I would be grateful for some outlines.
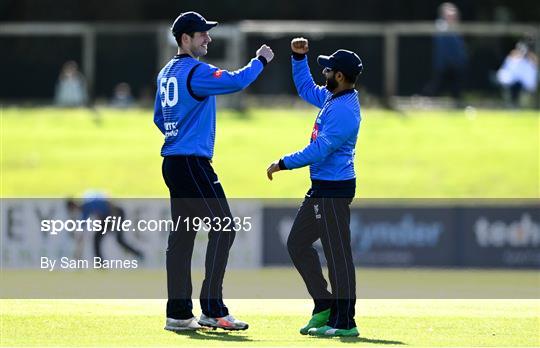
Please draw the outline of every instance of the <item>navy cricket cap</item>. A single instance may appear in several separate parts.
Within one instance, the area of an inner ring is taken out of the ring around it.
[[[218,22],[211,21],[207,21],[203,16],[196,12],[191,11],[189,12],[181,13],[176,19],[172,25],[171,30],[174,36],[184,33],[203,32],[207,31],[216,26]]]
[[[361,60],[356,53],[348,50],[340,49],[329,56],[320,55],[317,59],[318,64],[324,67],[340,71],[346,75],[354,78],[363,72],[363,65]]]

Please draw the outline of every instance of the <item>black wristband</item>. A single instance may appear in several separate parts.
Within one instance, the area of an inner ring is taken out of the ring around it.
[[[306,54],[296,53],[297,52],[292,52],[292,55],[295,60],[303,60],[305,58]]]
[[[282,170],[287,170],[287,169],[284,163],[283,159],[280,159],[278,163],[278,165],[281,171]]]
[[[257,57],[263,64],[263,66],[265,66],[269,63],[268,62],[265,57],[264,57],[260,55]]]

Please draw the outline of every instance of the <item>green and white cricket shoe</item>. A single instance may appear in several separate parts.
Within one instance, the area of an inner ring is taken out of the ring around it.
[[[313,328],[318,328],[326,325],[330,315],[330,309],[328,309],[315,314],[314,314],[306,325],[300,329],[300,334],[305,335],[307,335],[309,330]]]
[[[196,317],[192,317],[192,318],[181,320],[183,319],[179,319],[167,318],[166,320],[166,324],[164,328],[166,330],[177,332],[180,331],[191,331],[201,329],[202,327],[198,322]]]
[[[329,326],[325,326],[318,328],[313,328],[308,331],[309,335],[315,336],[330,337],[355,337],[360,336],[357,327],[349,329],[339,329],[333,328]]]
[[[230,314],[224,317],[219,318],[215,318],[209,317],[203,314],[202,314],[198,323],[203,326],[208,327],[215,329],[220,328],[226,330],[245,330],[250,326],[246,323],[236,319]]]

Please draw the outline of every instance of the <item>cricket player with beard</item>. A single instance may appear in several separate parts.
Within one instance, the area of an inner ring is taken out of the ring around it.
[[[306,284],[308,292],[315,301],[311,319],[306,326],[300,329],[301,334],[319,336],[358,336],[359,334],[354,318],[355,314],[356,293],[355,270],[352,258],[350,228],[350,204],[354,198],[356,182],[354,167],[354,156],[361,118],[358,94],[354,88],[355,83],[363,68],[360,58],[353,52],[341,49],[329,56],[319,56],[317,61],[323,68],[323,74],[326,79],[326,86],[317,86],[314,82],[307,62],[308,40],[303,38],[296,38],[291,41],[293,78],[299,95],[305,100],[320,109],[315,121],[309,145],[302,150],[288,155],[272,163],[267,170],[267,176],[271,181],[275,172],[282,170],[299,168],[309,165],[312,184],[297,214],[287,241],[288,251],[295,266]],[[321,238],[328,269],[332,293],[328,291],[318,254],[312,243]]]
[[[196,229],[180,222],[169,234],[166,258],[168,297],[165,329],[173,331],[196,330],[204,326],[229,330],[246,330],[249,324],[233,318],[223,301],[222,288],[229,252],[235,237],[235,229],[225,228],[227,220],[232,221],[232,215],[223,189],[211,163],[214,152],[216,125],[216,95],[238,92],[253,83],[274,56],[272,50],[264,44],[257,50],[256,55],[245,67],[233,72],[223,70],[198,60],[207,54],[208,46],[212,41],[208,31],[219,23],[208,21],[195,11],[179,14],[171,29],[178,45],[178,53],[163,67],[157,78],[157,91],[153,121],[164,135],[164,144],[161,150],[163,158],[162,171],[164,180],[170,192],[172,217],[174,222],[206,218],[212,219],[205,261],[205,277],[201,288],[200,299],[202,314],[199,320],[193,315],[191,272],[191,265]]]

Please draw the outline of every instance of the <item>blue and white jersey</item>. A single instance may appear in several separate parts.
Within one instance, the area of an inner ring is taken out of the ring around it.
[[[242,69],[232,72],[221,70],[216,67],[193,58],[187,54],[175,56],[159,73],[157,79],[157,90],[154,111],[154,122],[164,135],[165,139],[161,152],[162,156],[180,155],[205,157],[211,159],[214,153],[216,126],[216,102],[215,95],[232,93],[242,90],[251,84],[262,71],[266,62],[262,57],[253,59]]]
[[[85,220],[89,218],[96,219],[104,219],[108,216],[112,214],[111,206],[108,200],[107,195],[102,192],[94,190],[88,190],[83,195],[83,201],[81,206],[82,220]]]
[[[360,105],[357,91],[353,89],[347,90],[334,95],[323,86],[319,86],[315,84],[308,66],[307,57],[299,60],[292,58],[293,78],[299,95],[306,101],[320,109],[315,121],[309,145],[302,150],[288,155],[283,158],[283,163],[287,169],[293,169],[310,165],[310,175],[312,179],[320,180],[335,181],[349,180],[355,178],[354,162],[355,150],[361,118],[360,111]]]

